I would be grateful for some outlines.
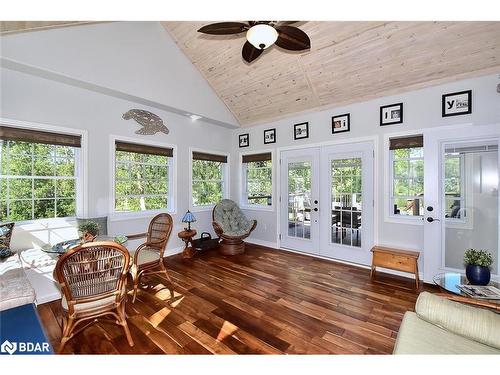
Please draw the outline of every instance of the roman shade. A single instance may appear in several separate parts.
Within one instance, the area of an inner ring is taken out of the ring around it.
[[[270,152],[266,153],[264,153],[247,155],[243,155],[242,158],[242,162],[245,163],[253,162],[266,161],[271,161],[272,157]]]
[[[390,139],[390,143],[389,150],[403,149],[419,147],[423,147],[423,137],[422,135],[418,135],[416,136],[405,137],[399,138],[392,138]]]
[[[193,160],[197,160],[210,161],[216,162],[227,163],[227,155],[219,155],[206,153],[200,152],[193,152],[192,156]]]
[[[168,148],[153,146],[142,144],[138,144],[119,141],[115,141],[115,146],[117,151],[121,151],[137,153],[143,154],[158,155],[170,157],[174,156],[173,155],[173,148]]]
[[[1,125],[0,128],[0,140],[9,141],[16,141],[36,143],[55,145],[74,147],[81,147],[81,136],[79,135],[62,134],[28,129],[16,128]]]

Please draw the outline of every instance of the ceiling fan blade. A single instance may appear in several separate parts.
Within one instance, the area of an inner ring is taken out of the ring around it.
[[[198,32],[207,34],[218,35],[224,35],[235,34],[243,32],[249,29],[249,25],[239,22],[222,22],[220,23],[216,23],[207,25],[200,28]]]
[[[278,21],[276,25],[276,26],[280,27],[278,26],[285,26],[300,22],[301,21]]]
[[[255,48],[251,43],[247,41],[244,45],[242,51],[242,55],[243,59],[249,63],[256,59],[262,54],[263,50]]]
[[[285,26],[277,26],[275,27],[279,35],[277,40],[275,44],[282,48],[289,50],[298,51],[305,50],[310,48],[310,40],[307,34],[303,31],[296,27],[284,25]]]

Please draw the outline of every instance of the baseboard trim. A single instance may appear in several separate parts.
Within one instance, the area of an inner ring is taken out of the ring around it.
[[[165,250],[164,257],[168,257],[171,256],[176,255],[183,252],[184,248],[184,246],[180,246],[180,247],[173,248],[171,249],[167,249]]]
[[[295,250],[284,248],[278,248],[277,245],[270,242],[252,239],[249,243],[254,243],[257,245],[264,246],[270,248],[303,255],[338,263],[357,267],[370,270],[372,265],[366,265],[337,259],[314,254],[307,253]],[[411,274],[389,269],[380,267],[377,266],[377,272],[381,272],[397,276],[408,278],[414,280],[415,278],[414,274]],[[419,271],[419,276],[420,280],[423,280],[423,273]]]
[[[275,242],[266,241],[257,239],[248,239],[244,242],[250,243],[248,244],[253,244],[270,248],[275,249],[279,249],[277,243]]]

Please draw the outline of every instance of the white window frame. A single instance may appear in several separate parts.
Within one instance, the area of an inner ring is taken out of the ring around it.
[[[239,177],[240,184],[239,188],[240,206],[242,208],[250,210],[264,211],[268,211],[273,212],[275,209],[275,169],[275,155],[273,149],[267,149],[263,150],[256,150],[252,151],[240,152],[239,157],[239,163],[240,179]],[[254,205],[248,204],[247,196],[248,198],[246,175],[247,177],[246,171],[247,163],[242,163],[243,156],[248,155],[260,154],[263,153],[271,153],[271,182],[272,186],[271,191],[271,205]]]
[[[177,191],[176,187],[177,177],[177,145],[135,138],[116,135],[110,135],[110,161],[109,174],[110,178],[109,207],[109,217],[110,221],[114,221],[127,220],[133,218],[139,218],[150,217],[160,213],[166,212],[170,214],[177,214]],[[167,203],[168,207],[160,209],[140,211],[124,212],[115,210],[115,204],[116,194],[115,190],[116,150],[116,142],[122,142],[147,145],[164,148],[169,148],[173,149],[173,156],[169,160],[168,192]]]
[[[223,163],[222,174],[223,172],[222,180],[223,184],[222,199],[228,199],[230,191],[230,154],[225,152],[190,147],[189,150],[189,210],[193,212],[197,212],[210,211],[215,207],[215,204],[207,205],[193,205],[193,175],[192,171],[193,161],[193,152],[197,152],[216,155],[225,156],[227,157],[227,162]]]
[[[386,134],[384,136],[384,146],[383,150],[384,156],[384,172],[385,176],[384,203],[384,222],[393,223],[415,225],[423,225],[424,216],[402,215],[393,214],[392,197],[393,199],[393,154],[389,148],[390,144],[390,139],[416,135],[420,133],[417,129],[411,131]],[[424,156],[424,169],[425,167],[425,154]],[[423,196],[424,200],[424,206],[425,204],[425,196]]]
[[[16,221],[16,224],[22,225],[27,224],[46,223],[50,223],[62,220],[71,220],[77,217],[86,217],[88,212],[88,186],[87,182],[88,170],[88,131],[81,129],[76,129],[48,124],[23,121],[4,118],[0,117],[0,123],[4,125],[16,128],[39,131],[45,131],[60,134],[64,134],[80,136],[81,140],[81,146],[75,150],[75,178],[76,200],[76,216],[68,217],[64,217],[44,218]],[[17,176],[22,178],[23,176]],[[33,176],[24,176],[31,177]]]

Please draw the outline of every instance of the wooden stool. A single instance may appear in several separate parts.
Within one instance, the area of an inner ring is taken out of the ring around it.
[[[419,289],[418,259],[420,253],[416,251],[403,250],[379,246],[374,246],[371,250],[373,254],[370,278],[375,277],[376,266],[405,272],[414,273],[415,277],[416,288]]]

